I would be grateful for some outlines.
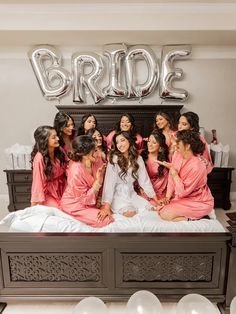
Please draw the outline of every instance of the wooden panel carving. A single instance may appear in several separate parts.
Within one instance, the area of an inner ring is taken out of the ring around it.
[[[102,258],[100,254],[96,254],[82,253],[83,254],[64,255],[46,254],[42,255],[18,254],[11,254],[8,256],[10,272],[11,281],[42,282],[46,281],[53,282],[67,281],[72,282],[100,282],[102,279]]]
[[[145,281],[149,282],[154,281],[204,281],[208,282],[212,280],[213,256],[211,255],[166,255],[144,254],[122,254],[123,274],[123,282],[138,281]]]

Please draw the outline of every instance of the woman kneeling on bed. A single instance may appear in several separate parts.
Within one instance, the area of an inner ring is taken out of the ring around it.
[[[172,221],[178,221],[191,219],[192,220],[199,219],[210,213],[214,205],[213,197],[207,184],[207,170],[205,164],[199,156],[204,151],[205,145],[201,140],[198,133],[189,130],[177,131],[177,143],[176,148],[177,152],[173,158],[172,163],[165,162],[158,162],[169,169],[169,177],[166,197],[163,201],[163,205],[159,206],[159,213],[162,219]]]
[[[33,172],[33,176],[31,194],[31,206],[38,205],[38,204],[48,206],[55,207],[59,208],[59,202],[61,198],[65,188],[66,182],[66,157],[63,151],[59,146],[59,139],[57,135],[56,131],[53,127],[49,126],[41,126],[36,129],[34,133],[35,143],[33,150],[31,154],[31,159]]]
[[[103,220],[99,219],[100,209],[96,207],[96,204],[99,191],[102,185],[105,169],[105,165],[102,166],[95,162],[95,158],[94,156],[96,144],[95,140],[91,137],[86,135],[82,135],[75,138],[72,143],[72,152],[69,154],[70,160],[67,173],[67,186],[61,200],[61,204],[60,209],[84,223],[94,227],[101,227],[106,225],[113,221],[113,219],[110,214]]]
[[[135,147],[135,143],[133,138],[129,132],[121,131],[114,135],[105,177],[102,200],[103,205],[100,214],[101,220],[112,212],[121,214],[127,217],[131,217],[140,211],[152,209],[154,206],[145,199],[137,194],[134,189],[134,181],[137,180],[144,192],[157,203],[157,198],[146,170],[142,157],[138,155],[138,151]]]

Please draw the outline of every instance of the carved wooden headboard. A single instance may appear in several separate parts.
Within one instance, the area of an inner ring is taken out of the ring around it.
[[[105,136],[109,131],[114,128],[115,124],[119,121],[120,116],[124,113],[130,113],[134,116],[137,130],[141,135],[145,137],[149,135],[153,128],[154,117],[157,112],[161,110],[162,111],[169,112],[176,122],[179,117],[181,108],[184,107],[181,105],[145,105],[139,104],[141,105],[85,105],[57,106],[58,111],[63,111],[70,115],[74,118],[76,129],[81,121],[82,116],[88,113],[90,113],[96,116],[98,122],[98,126]]]

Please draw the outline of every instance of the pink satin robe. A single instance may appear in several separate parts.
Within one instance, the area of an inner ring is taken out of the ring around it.
[[[211,157],[210,152],[208,146],[208,144],[203,136],[200,134],[199,136],[201,140],[205,145],[205,148],[202,154],[200,155],[203,157],[203,161],[205,158],[205,164],[207,169],[207,173],[210,173],[212,170],[214,166]],[[178,132],[173,133],[173,144],[176,140],[176,134]],[[169,154],[169,159],[172,160],[173,153],[175,154],[175,152],[173,152],[173,148],[172,149],[172,153]]]
[[[110,132],[106,137],[106,141],[108,149],[111,149],[112,141],[113,138],[116,133],[116,131],[114,130]],[[138,151],[141,151],[143,148],[143,140],[142,136],[138,133],[136,135],[136,149],[137,147]]]
[[[59,160],[55,159],[55,162],[52,163],[53,167],[53,179],[48,180],[44,172],[45,166],[42,154],[39,151],[35,156],[33,162],[33,176],[31,192],[31,203],[39,203],[46,206],[59,207],[59,203],[65,188],[66,184],[66,178],[65,171],[66,173],[65,167],[61,167]]]
[[[157,177],[157,171],[159,167],[159,165],[158,163],[154,161],[154,162],[149,159],[148,158],[145,162],[147,172],[149,176],[155,192],[158,198],[159,199],[165,197],[166,193],[167,184],[168,180],[168,171],[165,167],[163,174],[163,175],[161,178]]]
[[[207,166],[207,173],[210,173],[212,170],[214,166],[211,158],[210,152],[208,146],[208,144],[205,139],[201,134],[200,137],[201,141],[205,144],[205,148],[203,153],[202,154],[202,155],[205,159],[207,163],[206,168]]]
[[[206,167],[204,163],[199,156],[193,156],[185,162],[182,167],[183,159],[179,153],[175,153],[173,157],[172,163],[174,167],[178,173],[180,179],[176,184],[173,178],[170,174],[168,178],[167,195],[172,195],[173,198],[171,199],[169,204],[164,206],[160,211],[168,211],[168,213],[175,213],[178,217],[183,216],[190,219],[199,219],[206,215],[210,213],[214,206],[214,200],[210,190],[207,184],[207,171]]]
[[[98,221],[98,214],[100,210],[96,206],[98,192],[93,189],[92,187],[96,177],[96,173],[99,166],[95,163],[92,167],[92,175],[89,173],[81,162],[70,161],[67,173],[67,186],[61,200],[61,204],[60,209],[70,215],[84,223],[89,225],[93,227],[102,227],[112,222],[113,218],[106,217],[103,221]]]

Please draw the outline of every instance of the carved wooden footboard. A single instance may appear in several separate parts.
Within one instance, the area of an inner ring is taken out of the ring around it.
[[[182,296],[189,293],[200,293],[228,310],[231,300],[236,293],[235,289],[235,247],[232,247],[232,233],[188,233],[174,234],[160,233],[138,234],[114,234],[42,233],[1,233],[0,245],[1,253],[1,271],[0,290],[1,302],[6,301],[10,298],[41,298],[80,299],[86,296],[95,295],[105,300],[127,300],[135,291],[144,289],[149,290],[156,294],[161,300],[176,301]]]

